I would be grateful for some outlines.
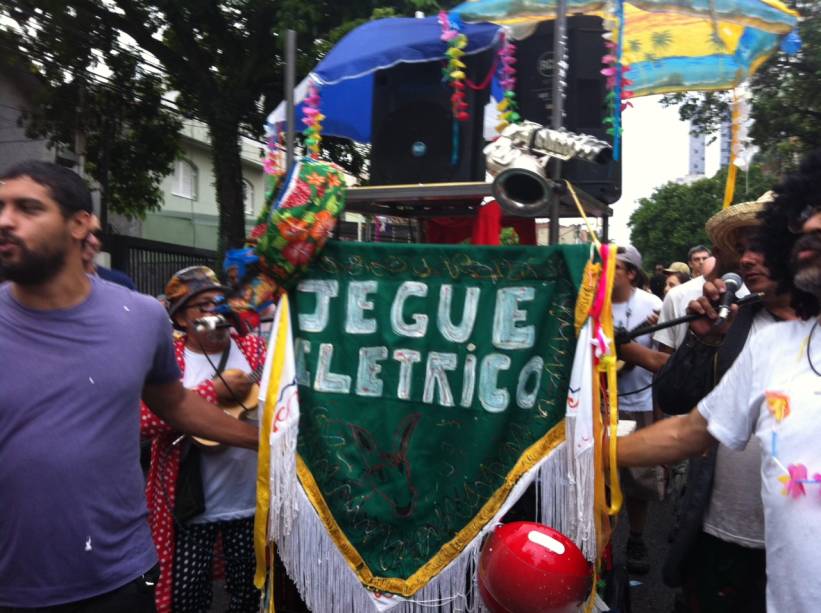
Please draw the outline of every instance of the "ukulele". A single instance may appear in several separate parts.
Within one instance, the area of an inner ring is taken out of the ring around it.
[[[250,374],[252,385],[247,395],[242,399],[233,398],[227,401],[221,402],[217,405],[222,409],[225,414],[236,419],[244,419],[248,413],[256,409],[258,404],[259,390],[260,392],[259,384],[262,368],[257,371]],[[217,449],[223,447],[222,443],[195,436],[192,436],[193,441],[200,446],[211,449]],[[242,372],[235,370],[229,370],[225,372]]]

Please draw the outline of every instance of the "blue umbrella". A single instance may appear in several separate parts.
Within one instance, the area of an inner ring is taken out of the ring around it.
[[[321,87],[321,112],[325,117],[322,134],[346,137],[362,143],[370,143],[372,131],[371,121],[374,72],[400,64],[444,60],[447,44],[441,40],[442,30],[436,17],[420,18],[389,18],[369,22],[351,31],[335,46],[295,90],[296,103],[304,99],[310,80]],[[467,35],[469,43],[465,51],[467,55],[477,54],[500,44],[501,29],[498,25],[486,23],[465,24],[462,31]],[[275,132],[285,123],[285,106],[282,102],[267,118],[268,131]],[[302,105],[298,103],[296,113],[299,118],[302,112]]]

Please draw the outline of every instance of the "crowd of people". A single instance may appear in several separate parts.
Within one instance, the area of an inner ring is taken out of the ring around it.
[[[820,561],[815,544],[821,534],[821,472],[821,449],[816,440],[821,431],[821,342],[816,334],[821,300],[821,209],[816,193],[821,177],[821,151],[804,159],[799,170],[755,202],[736,205],[714,215],[705,225],[716,253],[699,246],[690,252],[690,265],[699,275],[667,291],[656,322],[670,321],[688,313],[702,317],[656,331],[650,340],[641,337],[618,347],[626,368],[654,373],[651,403],[643,408],[656,416],[637,420],[638,430],[618,441],[618,463],[623,469],[631,534],[626,559],[632,572],[646,572],[646,551],[640,541],[641,515],[635,524],[631,506],[633,472],[689,459],[686,488],[680,503],[678,522],[662,573],[669,586],[682,586],[684,611],[814,611],[821,593],[821,582],[814,575]],[[729,317],[719,317],[718,305],[728,291],[722,275],[736,271],[745,283],[735,294],[745,306],[731,305]],[[636,257],[629,247],[618,258],[628,263]],[[619,393],[623,392],[625,377],[619,377]],[[644,291],[635,286],[632,296]],[[614,305],[619,290],[614,286]]]
[[[221,552],[230,611],[257,611],[260,597],[254,585],[253,519],[255,507],[257,428],[252,390],[266,357],[265,342],[258,336],[198,325],[226,292],[213,271],[203,266],[184,268],[167,281],[164,303],[136,292],[127,277],[96,265],[99,226],[86,185],[75,173],[54,164],[27,161],[0,174],[0,329],[0,489],[7,504],[0,506],[0,613],[36,610],[57,613],[82,612],[207,611],[211,605],[215,550]],[[629,572],[640,574],[651,570],[643,536],[649,502],[665,492],[663,467],[688,459],[685,492],[664,569],[665,582],[682,589],[684,606],[693,611],[812,612],[821,595],[817,546],[821,530],[821,335],[817,332],[821,294],[821,210],[816,194],[821,178],[821,151],[761,199],[722,210],[705,223],[712,249],[696,244],[683,260],[657,265],[648,279],[640,251],[629,245],[619,250],[612,293],[614,324],[625,333],[618,344],[620,416],[636,423],[636,431],[617,442],[629,525],[626,559]],[[717,306],[728,290],[721,275],[736,271],[745,283],[730,305],[727,316],[719,318]],[[630,330],[671,321],[689,313],[701,317],[631,338]],[[152,442],[147,476],[139,465],[139,438]]]

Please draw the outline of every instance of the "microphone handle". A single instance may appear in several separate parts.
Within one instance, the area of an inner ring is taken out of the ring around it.
[[[645,325],[639,326],[631,330],[625,335],[625,339],[628,341],[640,336],[651,333],[656,331],[692,321],[707,316],[693,313],[689,314],[661,323],[649,326]],[[735,303],[742,308],[761,301],[763,294],[759,293],[752,293]],[[727,310],[729,316],[729,304]]]
[[[718,327],[722,325],[726,322],[730,315],[731,309],[730,311],[731,304],[721,304],[718,311],[718,316],[713,325],[713,327]]]
[[[684,323],[686,323],[706,316],[698,314],[688,314],[677,318],[653,325],[641,325],[629,331],[624,337],[628,341],[632,340],[637,337]]]

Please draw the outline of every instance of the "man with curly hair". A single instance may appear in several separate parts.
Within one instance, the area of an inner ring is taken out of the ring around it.
[[[765,512],[765,545],[767,561],[767,610],[788,612],[815,611],[821,598],[821,581],[815,572],[821,565],[821,553],[816,545],[821,537],[821,365],[821,334],[818,330],[821,295],[821,200],[817,194],[821,179],[821,149],[807,157],[796,172],[775,188],[776,199],[767,205],[761,215],[763,230],[762,246],[772,277],[779,281],[781,289],[790,292],[798,320],[774,323],[750,341],[717,387],[687,415],[668,419],[619,440],[618,462],[622,466],[638,466],[672,462],[704,452],[717,441],[732,449],[742,450],[754,435],[762,445],[761,494]],[[714,304],[726,289],[718,279],[704,290]],[[717,311],[708,302],[703,309],[707,318],[716,320]]]

